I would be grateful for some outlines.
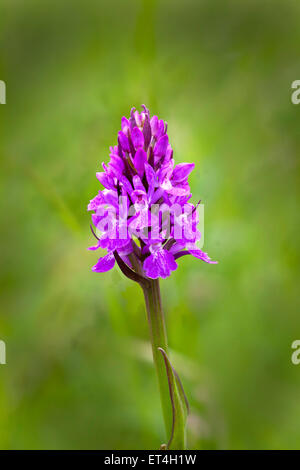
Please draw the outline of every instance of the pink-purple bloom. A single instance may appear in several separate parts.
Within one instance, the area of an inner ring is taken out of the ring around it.
[[[96,272],[106,272],[113,268],[116,260],[123,273],[134,280],[165,278],[178,268],[176,260],[182,256],[189,254],[208,263],[216,263],[197,247],[201,234],[198,229],[199,220],[196,206],[189,202],[191,197],[188,176],[194,168],[194,163],[182,163],[174,165],[173,152],[167,132],[167,123],[155,116],[151,118],[148,110],[144,105],[141,113],[132,108],[129,119],[123,117],[121,121],[121,130],[118,134],[118,144],[110,148],[110,160],[108,164],[102,164],[103,171],[95,174],[104,188],[89,203],[88,210],[92,212],[92,222],[102,235],[97,236],[91,225],[92,231],[97,239],[96,245],[89,248],[93,250],[100,248],[107,250],[107,254],[99,259],[92,270]]]

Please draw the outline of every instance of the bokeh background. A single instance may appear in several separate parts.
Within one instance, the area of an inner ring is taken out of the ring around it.
[[[220,264],[211,266],[188,257],[181,258],[179,270],[161,284],[173,363],[181,375],[191,406],[188,435],[190,449],[277,449],[300,448],[300,367],[291,363],[291,341],[300,338],[299,299],[299,176],[300,106],[291,104],[291,82],[299,78],[300,5],[298,1],[138,0],[0,0],[0,78],[7,83],[7,105],[0,105],[1,179],[1,292],[0,337],[7,345],[7,365],[0,365],[0,448],[5,449],[156,449],[165,439],[157,387],[148,341],[148,328],[140,289],[115,270],[101,276],[90,271],[98,256],[85,248],[93,243],[86,206],[100,187],[94,175],[109,155],[109,146],[115,144],[121,116],[143,103],[167,122],[176,160],[197,163],[190,182],[195,202],[200,198],[205,204],[205,251]]]

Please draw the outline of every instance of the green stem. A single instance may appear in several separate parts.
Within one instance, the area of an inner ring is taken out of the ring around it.
[[[166,368],[162,354],[158,349],[160,346],[168,355],[168,350],[166,330],[164,316],[161,303],[159,280],[155,279],[156,280],[150,280],[149,287],[143,287],[147,313],[150,330],[150,334],[154,363],[158,379],[163,414],[167,436],[167,440],[171,434],[172,428],[172,407],[170,397],[169,386],[166,372]]]

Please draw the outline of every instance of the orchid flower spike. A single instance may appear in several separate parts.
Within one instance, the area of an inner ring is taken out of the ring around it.
[[[88,210],[92,212],[92,222],[100,235],[95,235],[98,243],[88,249],[94,250],[101,248],[106,250],[106,255],[99,258],[92,270],[98,274],[111,270],[116,262],[125,275],[143,285],[147,285],[147,279],[167,278],[178,267],[177,260],[181,257],[189,254],[207,263],[217,263],[196,246],[201,236],[198,227],[197,206],[190,203],[191,193],[187,178],[194,168],[194,163],[179,163],[175,167],[172,150],[167,132],[167,124],[156,116],[150,117],[149,111],[144,104],[141,114],[132,107],[129,119],[123,116],[116,145],[110,148],[110,160],[108,164],[102,164],[103,171],[96,173],[97,178],[104,187],[88,204]]]

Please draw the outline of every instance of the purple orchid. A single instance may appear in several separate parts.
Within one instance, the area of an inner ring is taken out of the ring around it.
[[[144,105],[141,113],[132,108],[129,119],[123,117],[121,121],[121,130],[118,134],[118,144],[110,149],[110,160],[107,166],[103,163],[103,171],[96,174],[97,178],[104,187],[88,205],[88,210],[93,211],[92,223],[101,234],[99,238],[92,228],[98,244],[89,248],[93,250],[100,248],[107,250],[107,254],[100,258],[92,270],[96,272],[106,272],[113,268],[116,261],[123,272],[130,278],[138,281],[168,277],[177,267],[176,260],[185,255],[189,254],[208,263],[216,263],[197,247],[197,242],[202,236],[197,228],[198,222],[197,206],[190,203],[191,194],[188,182],[188,176],[194,168],[194,163],[181,163],[174,166],[173,152],[167,132],[167,123],[155,116],[151,118],[148,110]]]
[[[90,250],[104,249],[106,254],[99,258],[92,270],[99,273],[111,270],[116,263],[127,277],[139,283],[143,291],[149,325],[153,356],[159,385],[163,415],[169,444],[163,444],[160,449],[186,449],[186,421],[189,408],[182,384],[168,357],[168,346],[164,316],[161,301],[159,278],[167,278],[178,268],[177,260],[186,255],[190,255],[207,263],[217,263],[197,247],[201,236],[199,225],[198,205],[190,203],[191,195],[188,178],[194,167],[194,163],[182,163],[174,165],[173,152],[167,132],[167,124],[156,116],[151,117],[148,110],[144,105],[141,113],[132,108],[129,119],[123,117],[121,121],[121,130],[118,134],[118,144],[110,148],[110,160],[108,164],[102,164],[103,171],[95,174],[104,187],[88,205],[88,210],[93,212],[91,230],[98,242]]]

